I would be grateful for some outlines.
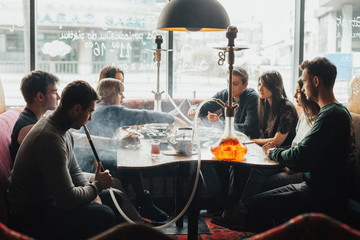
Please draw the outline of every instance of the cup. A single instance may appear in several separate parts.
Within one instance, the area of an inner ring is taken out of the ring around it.
[[[154,158],[158,158],[160,155],[160,142],[157,140],[151,140],[151,157]]]

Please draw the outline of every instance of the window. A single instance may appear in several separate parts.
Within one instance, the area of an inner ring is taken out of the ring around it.
[[[69,1],[37,0],[37,68],[53,72],[62,80],[60,89],[73,80],[80,79],[88,81],[92,86],[96,87],[101,69],[107,65],[114,65],[123,69],[125,73],[125,97],[130,98],[152,98],[151,90],[156,88],[156,66],[153,62],[152,52],[148,49],[155,48],[156,26],[158,17],[167,0],[148,0],[138,1],[120,0],[116,1],[108,0],[103,1],[87,0]],[[163,61],[162,70],[166,71],[166,66]],[[165,74],[163,74],[163,84],[165,84]],[[166,40],[166,35],[162,37]]]
[[[353,79],[360,74],[360,1],[348,1],[324,0],[312,1],[306,0],[305,23],[305,36],[304,59],[311,59],[317,56],[323,56],[329,58],[337,67],[338,72],[334,90],[336,99],[343,103],[347,103],[349,95],[350,84]]]
[[[4,91],[6,101],[5,105],[25,105],[19,89],[20,85],[20,81],[29,65],[29,57],[27,53],[29,52],[29,44],[24,39],[28,38],[28,31],[24,31],[28,28],[28,22],[26,22],[24,17],[28,11],[28,5],[22,4],[28,1],[16,0],[10,1],[0,0],[0,78]]]
[[[235,64],[246,68],[249,74],[249,87],[257,89],[257,83],[259,75],[266,70],[277,70],[282,74],[286,91],[289,96],[293,96],[293,66],[292,66],[294,34],[294,12],[295,6],[293,1],[281,0],[272,1],[262,0],[247,1],[243,0],[234,1],[230,0],[218,0],[225,8],[230,18],[231,24],[238,28],[237,38],[235,40],[235,47],[247,46],[249,49],[235,53]],[[209,98],[218,91],[227,87],[228,67],[227,58],[223,66],[218,65],[219,51],[213,47],[223,47],[227,46],[226,32],[174,32],[174,97],[179,98]]]

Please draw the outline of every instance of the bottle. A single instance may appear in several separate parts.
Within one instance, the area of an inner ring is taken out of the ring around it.
[[[239,142],[235,135],[234,124],[234,117],[226,117],[225,120],[225,127],[223,135],[217,143],[212,147],[211,148],[211,152],[216,156],[214,157],[218,160],[229,160],[240,161],[244,160],[244,156],[247,152],[247,150],[246,146]]]

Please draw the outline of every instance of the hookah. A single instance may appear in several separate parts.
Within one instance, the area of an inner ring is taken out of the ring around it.
[[[235,58],[234,50],[235,51],[243,50],[248,48],[234,48],[234,39],[236,38],[238,30],[235,26],[229,26],[225,37],[228,38],[228,47],[222,48],[215,48],[224,51],[219,53],[219,57],[218,64],[223,65],[225,61],[225,52],[228,52],[229,75],[228,92],[228,100],[227,105],[219,99],[212,99],[220,105],[225,108],[225,127],[224,132],[221,138],[215,145],[211,147],[211,151],[215,156],[216,159],[221,160],[230,160],[241,161],[244,159],[244,155],[248,152],[246,146],[239,142],[235,135],[234,123],[234,119],[235,111],[239,106],[238,104],[233,102],[232,89],[234,57]]]
[[[187,123],[192,124],[191,120],[189,120],[187,116],[185,116],[167,92],[163,91],[160,92],[160,73],[161,53],[163,51],[173,51],[170,49],[162,49],[161,46],[162,42],[163,44],[163,40],[161,35],[157,35],[155,39],[155,42],[157,46],[156,49],[149,49],[154,52],[153,56],[154,54],[153,62],[157,62],[157,85],[156,92],[152,90],[152,92],[154,95],[154,111],[162,112],[161,107],[162,94],[165,93],[172,105],[183,118]]]
[[[161,45],[163,42],[162,36],[161,35],[157,35],[155,41],[156,45],[157,45],[156,49],[152,49],[150,50],[155,51],[154,54],[153,62],[156,62],[157,64],[157,85],[156,92],[152,90],[152,92],[154,95],[154,111],[158,111],[161,112],[161,103],[162,95],[164,92],[165,91],[160,92],[160,69],[161,55],[161,51],[168,51],[165,49],[161,49]]]

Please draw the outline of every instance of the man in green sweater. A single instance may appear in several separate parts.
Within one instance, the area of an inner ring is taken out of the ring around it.
[[[322,107],[310,133],[295,147],[288,149],[276,148],[272,142],[262,147],[269,158],[277,162],[282,166],[287,167],[293,170],[305,172],[303,182],[299,184],[292,184],[256,195],[251,201],[249,211],[253,226],[257,232],[263,231],[305,212],[321,212],[336,218],[341,219],[346,209],[349,197],[349,174],[352,161],[351,157],[354,149],[354,136],[351,115],[344,106],[338,103],[334,96],[333,89],[337,73],[336,67],[328,59],[319,57],[309,61],[304,61],[300,66],[304,84],[302,89],[308,100],[312,100]]]

